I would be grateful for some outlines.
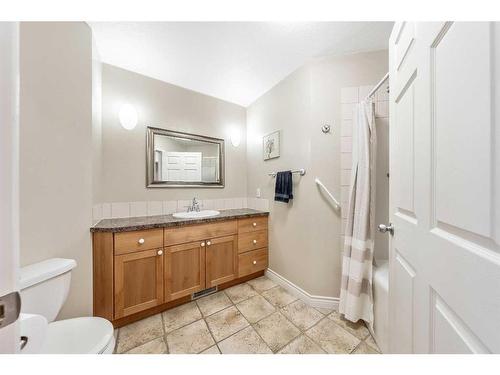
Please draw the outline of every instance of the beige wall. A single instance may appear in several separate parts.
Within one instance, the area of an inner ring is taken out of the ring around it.
[[[246,111],[243,107],[185,89],[110,65],[102,64],[102,174],[100,192],[93,203],[110,202],[157,201],[188,199],[196,196],[202,199],[208,199],[246,196],[246,152],[245,131]],[[192,188],[146,189],[145,164],[146,142],[146,126],[153,126],[178,131],[200,134],[225,139],[226,165],[226,188],[208,188],[200,189]],[[137,109],[139,119],[137,127],[130,131],[121,127],[118,118],[119,109],[123,103],[130,103]],[[239,129],[242,139],[240,146],[236,148],[231,145],[229,138],[230,133],[233,128]]]
[[[335,196],[340,197],[340,158],[341,88],[374,84],[388,71],[387,50],[339,57],[330,57],[316,60],[297,70],[252,104],[247,110],[247,140],[248,196],[254,196],[257,188],[261,188],[262,196],[270,200],[270,268],[313,295],[338,297],[340,284],[341,217],[321,194],[314,182],[315,177],[319,177]],[[306,176],[294,176],[294,202],[288,205],[272,201],[275,181],[266,174],[270,171],[306,168]],[[281,157],[267,161],[262,161],[262,135],[281,129]],[[332,132],[326,135],[320,129],[324,122],[334,126]]]
[[[21,80],[20,99],[20,250],[21,266],[53,257],[74,258],[79,265],[74,269],[70,295],[59,317],[67,317],[92,314],[91,274],[91,246],[89,228],[91,223],[92,187],[92,54],[91,31],[85,23],[20,23],[20,76]]]

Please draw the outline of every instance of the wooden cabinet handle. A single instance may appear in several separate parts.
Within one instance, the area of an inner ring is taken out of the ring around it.
[[[205,246],[205,242],[201,242],[200,246],[203,247]]]
[[[158,250],[157,254],[160,256],[164,253],[163,252],[162,250]]]
[[[253,241],[253,244],[257,244],[257,240],[255,238]]]
[[[256,221],[255,223],[254,221],[252,225],[254,226],[252,227],[254,227],[258,226],[257,225]]]
[[[257,263],[257,261],[254,260],[253,263],[255,266]]]
[[[145,242],[144,238],[140,238],[138,241],[139,244],[144,244]]]
[[[208,246],[212,245],[211,244],[210,240],[209,242],[208,240],[206,244],[208,245],[206,246]]]

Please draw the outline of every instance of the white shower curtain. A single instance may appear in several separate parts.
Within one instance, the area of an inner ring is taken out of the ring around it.
[[[376,140],[374,106],[371,100],[359,103],[356,109],[353,124],[353,138],[352,169],[343,256],[342,257],[342,274],[339,312],[345,315],[346,319],[355,322],[361,319],[367,322],[373,322],[372,268],[374,240],[375,176],[375,162]]]

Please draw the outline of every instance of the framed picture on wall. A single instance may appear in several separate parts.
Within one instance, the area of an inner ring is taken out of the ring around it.
[[[263,155],[265,161],[270,159],[277,158],[280,156],[280,131],[278,130],[263,137]]]

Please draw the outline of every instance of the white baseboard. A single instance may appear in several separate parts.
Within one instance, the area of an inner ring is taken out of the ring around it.
[[[335,297],[322,296],[312,295],[274,271],[268,268],[265,273],[267,277],[297,297],[305,302],[309,305],[313,307],[331,309],[338,310],[339,298]]]

